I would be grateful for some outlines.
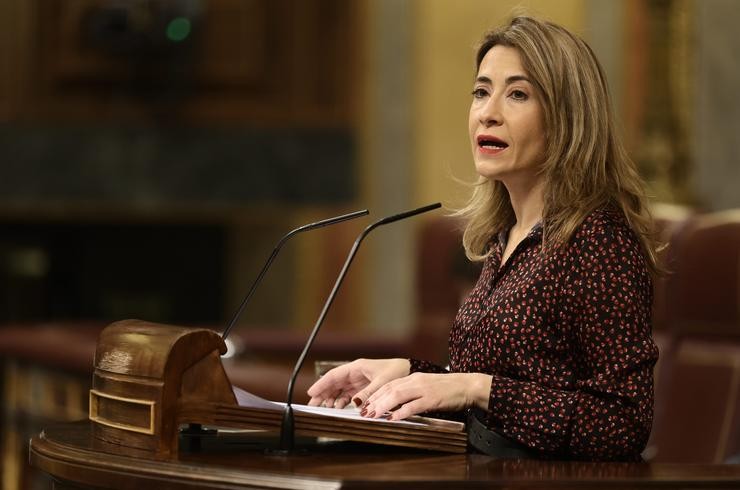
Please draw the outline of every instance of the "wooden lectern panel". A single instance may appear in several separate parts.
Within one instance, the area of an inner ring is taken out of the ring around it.
[[[180,423],[177,416],[179,404],[187,401],[198,404],[218,402],[235,405],[236,401],[219,357],[226,352],[226,346],[220,336],[213,330],[154,324],[137,320],[127,320],[111,324],[101,332],[95,355],[95,367],[90,395],[90,418],[94,423],[94,437],[102,443],[101,449],[108,445],[127,455],[163,459],[173,458],[177,452],[177,433]]]

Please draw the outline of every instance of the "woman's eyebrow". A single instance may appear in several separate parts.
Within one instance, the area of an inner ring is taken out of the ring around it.
[[[505,78],[505,85],[509,85],[515,82],[519,81],[523,81],[527,82],[531,84],[531,80],[524,75],[513,75]],[[485,76],[479,76],[476,78],[476,82],[481,83],[492,85],[492,81],[489,77]]]
[[[507,77],[505,81],[507,86],[511,84],[518,81],[523,81],[527,82],[531,84],[532,83],[530,79],[523,75],[514,75]]]

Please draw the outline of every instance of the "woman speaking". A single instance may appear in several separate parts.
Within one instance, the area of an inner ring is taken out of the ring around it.
[[[652,272],[656,271],[656,256],[643,184],[616,134],[606,81],[598,61],[586,43],[560,26],[523,16],[486,35],[477,53],[468,127],[475,168],[480,176],[468,205],[457,213],[467,220],[462,241],[469,259],[484,262],[480,277],[456,316],[449,336],[449,365],[446,369],[418,359],[359,359],[331,370],[309,389],[310,404],[342,407],[354,400],[366,417],[387,417],[394,421],[425,412],[468,413],[468,431],[476,431],[475,448],[498,456],[600,460],[638,460],[650,433],[653,403],[653,367],[659,354],[651,336]]]

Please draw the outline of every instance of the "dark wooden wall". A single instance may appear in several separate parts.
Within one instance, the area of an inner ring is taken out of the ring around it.
[[[323,217],[351,208],[358,193],[356,143],[356,105],[361,95],[358,83],[359,4],[340,0],[2,0],[0,8],[0,304],[7,306],[0,322],[81,317],[106,320],[127,314],[104,304],[128,305],[129,314],[159,321],[218,322],[230,313],[245,281],[259,269],[239,270],[235,264],[253,263],[252,257],[267,257],[269,245],[312,209]],[[192,259],[183,269],[200,270],[202,294],[183,293],[183,275],[175,274],[174,251]],[[286,302],[292,301],[294,270],[278,265],[272,275]],[[253,317],[285,325],[296,321],[290,309],[262,311],[256,304]],[[140,299],[114,291],[113,284],[137,283]],[[11,264],[18,257],[35,257],[37,267],[19,268]],[[282,258],[283,265],[301,263],[298,252],[289,249]],[[189,21],[189,30],[168,33],[172,21]],[[118,264],[114,280],[107,281],[113,270],[103,264]],[[145,298],[146,285],[156,285],[157,291]],[[146,244],[136,237],[148,229]]]
[[[152,117],[185,121],[193,124],[249,122],[253,124],[346,126],[352,122],[352,82],[356,75],[353,61],[357,48],[355,3],[338,0],[170,0],[155,1],[65,0],[5,0],[3,23],[9,69],[2,72],[6,94],[0,101],[5,120],[18,121],[151,121]],[[167,38],[168,23],[179,16],[191,22],[190,36],[179,42]]]

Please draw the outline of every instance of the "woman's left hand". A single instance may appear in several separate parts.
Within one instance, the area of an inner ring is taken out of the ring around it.
[[[391,411],[388,420],[400,420],[416,414],[431,411],[458,411],[468,407],[477,406],[487,410],[492,380],[492,376],[479,373],[462,373],[434,374],[418,372],[386,383],[373,394],[362,407],[363,416],[377,418]]]

